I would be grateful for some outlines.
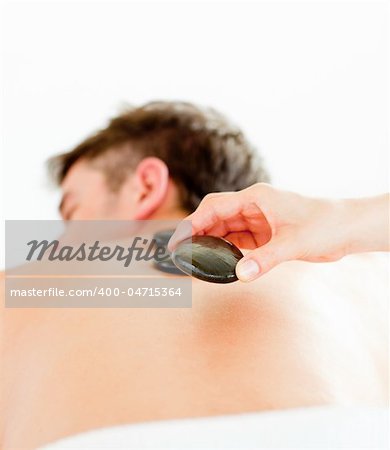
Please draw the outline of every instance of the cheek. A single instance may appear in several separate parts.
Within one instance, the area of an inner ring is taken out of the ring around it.
[[[103,178],[98,180],[94,180],[88,183],[84,182],[83,191],[79,196],[79,201],[77,207],[72,216],[72,220],[131,220],[135,217],[136,207],[136,194],[134,189],[125,189],[125,186],[117,192],[112,192],[108,187]]]
[[[135,196],[131,195],[127,192],[113,192],[105,189],[105,188],[98,191],[95,190],[92,194],[86,207],[85,212],[89,217],[90,219],[119,220],[131,220],[134,218],[136,210],[136,205]]]
[[[95,200],[93,201],[80,203],[80,204],[72,215],[72,220],[97,220],[106,219],[107,214],[103,205],[99,203],[100,202]]]
[[[107,204],[107,209],[114,215],[117,220],[133,220],[136,212],[136,202],[134,196],[128,195],[122,195],[121,193],[117,193],[114,197],[109,200],[109,204]]]
[[[118,207],[118,199],[116,195],[109,191],[103,186],[95,185],[91,184],[88,188],[84,190],[83,194],[80,198],[78,205],[72,216],[72,220],[97,220],[116,219],[115,214]]]

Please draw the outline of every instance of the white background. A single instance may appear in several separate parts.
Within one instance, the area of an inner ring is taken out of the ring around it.
[[[137,104],[156,99],[175,99],[192,101],[219,109],[240,125],[262,152],[276,185],[312,195],[333,196],[357,196],[373,194],[388,190],[387,76],[387,2],[243,2],[143,3],[97,3],[91,2],[9,3],[3,7],[3,77],[2,126],[4,209],[6,219],[57,219],[58,192],[48,185],[44,164],[48,156],[71,148],[90,133],[100,127],[126,103]]]

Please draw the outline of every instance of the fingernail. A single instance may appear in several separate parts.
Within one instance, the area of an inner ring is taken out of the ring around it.
[[[237,275],[240,280],[243,281],[250,281],[256,277],[260,272],[260,268],[256,261],[252,260],[254,259],[249,259],[238,264],[236,270]]]

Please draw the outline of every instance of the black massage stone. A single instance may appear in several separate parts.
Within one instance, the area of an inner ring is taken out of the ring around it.
[[[160,231],[155,234],[154,234],[153,238],[156,242],[156,246],[158,247],[162,247],[166,248],[169,241],[175,230],[162,230],[164,231]]]
[[[171,255],[174,264],[187,274],[204,281],[216,283],[230,283],[238,280],[235,271],[236,265],[243,255],[239,249],[233,244],[223,238],[211,236],[195,236],[185,240],[180,243]]]
[[[156,243],[156,248],[164,248],[166,258],[160,254],[158,259],[163,259],[163,261],[155,260],[153,264],[156,269],[160,271],[172,274],[185,276],[183,275],[187,275],[177,267],[172,261],[170,252],[168,251],[167,246],[169,240],[174,232],[174,230],[165,230],[156,233],[153,237]]]

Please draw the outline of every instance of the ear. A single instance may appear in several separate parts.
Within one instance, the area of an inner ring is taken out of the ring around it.
[[[137,167],[135,173],[135,181],[137,189],[136,210],[134,219],[139,220],[144,220],[149,218],[162,204],[167,195],[169,178],[169,173],[168,168],[164,162],[160,159],[155,157],[147,157],[140,162]]]

